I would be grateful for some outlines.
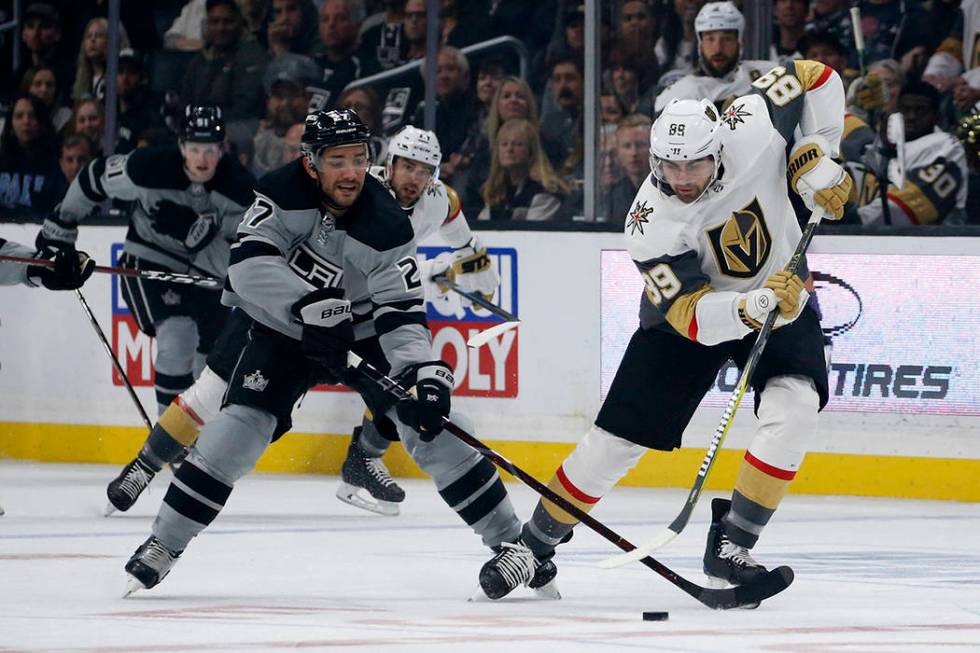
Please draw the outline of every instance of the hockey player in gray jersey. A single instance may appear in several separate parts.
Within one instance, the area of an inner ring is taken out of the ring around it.
[[[453,248],[452,253],[431,259],[417,258],[428,300],[446,291],[430,279],[442,275],[450,276],[464,289],[492,297],[499,281],[484,248],[470,230],[462,213],[458,196],[453,189],[438,180],[438,167],[441,161],[440,145],[434,134],[409,126],[394,136],[388,146],[389,156],[386,165],[372,168],[369,173],[388,187],[410,219],[417,242],[436,232]],[[159,418],[136,458],[129,462],[107,486],[108,512],[128,510],[162,467],[176,458],[194,443],[203,425],[217,415],[237,358],[246,341],[251,319],[243,310],[235,309],[232,313],[208,358],[206,366],[194,384],[174,400]],[[397,515],[405,493],[392,478],[381,458],[397,433],[390,421],[382,415],[377,417],[382,426],[380,432],[369,413],[361,426],[355,428],[348,454],[342,466],[342,481],[337,491],[338,498],[352,505],[385,515]]]
[[[218,416],[206,425],[168,489],[149,538],[136,551],[126,565],[132,590],[152,587],[165,577],[192,538],[216,518],[238,479],[249,471],[270,442],[288,429],[293,404],[312,384],[345,382],[357,389],[361,385],[345,366],[351,349],[413,387],[418,399],[391,407],[366,393],[373,413],[385,415],[395,423],[407,452],[435,482],[441,496],[491,548],[516,541],[521,527],[500,477],[489,461],[454,437],[437,437],[448,414],[453,380],[449,366],[432,358],[412,225],[388,190],[367,173],[369,131],[352,111],[316,112],[308,115],[302,142],[304,157],[262,178],[232,249],[224,301],[244,309],[254,321]],[[555,566],[543,565],[537,578],[543,586],[555,576]]]
[[[388,146],[386,165],[373,167],[369,172],[391,190],[402,209],[410,218],[417,243],[436,232],[454,251],[431,259],[418,258],[427,299],[431,300],[447,291],[433,280],[443,276],[451,278],[464,290],[481,294],[489,299],[493,296],[500,281],[485,248],[471,231],[461,209],[459,197],[453,188],[438,179],[442,151],[434,133],[409,125],[393,136]],[[382,415],[376,421],[366,416],[361,426],[355,428],[351,444],[341,470],[342,480],[335,495],[342,501],[380,514],[397,515],[405,493],[391,477],[381,459],[397,433]]]
[[[95,263],[85,252],[77,251],[72,247],[59,249],[53,256],[54,266],[28,265],[15,262],[0,261],[0,286],[22,284],[31,287],[42,286],[50,290],[74,290],[80,288],[94,271]],[[0,255],[34,259],[36,253],[34,249],[0,237]]]
[[[221,153],[225,132],[220,110],[215,107],[187,107],[181,130],[179,147],[140,148],[128,155],[115,155],[94,160],[81,170],[69,188],[55,215],[46,220],[37,241],[38,249],[54,250],[76,241],[78,223],[88,217],[98,204],[110,198],[134,202],[120,265],[131,268],[196,273],[225,278],[230,244],[243,214],[251,201],[254,178],[232,156]],[[173,399],[192,384],[224,322],[227,309],[221,305],[219,294],[207,289],[124,277],[122,283],[123,296],[141,331],[156,338],[155,381],[158,408],[161,413]]]

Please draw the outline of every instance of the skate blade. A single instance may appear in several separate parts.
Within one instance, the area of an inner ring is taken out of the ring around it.
[[[488,597],[481,587],[477,587],[476,591],[467,599],[467,602],[481,603],[492,602],[493,600]]]
[[[127,586],[122,598],[127,598],[139,590],[145,590],[146,588],[139,580],[132,576],[127,574]]]
[[[116,508],[111,502],[107,502],[107,504],[103,512],[103,517],[108,517],[117,512]]]
[[[336,497],[343,502],[373,513],[385,516],[398,516],[400,512],[399,504],[375,499],[368,494],[368,497],[363,496],[362,491],[367,494],[366,490],[341,482],[336,493]]]
[[[552,581],[539,588],[531,588],[535,595],[539,598],[549,600],[561,600],[561,596],[556,583],[553,579]]]

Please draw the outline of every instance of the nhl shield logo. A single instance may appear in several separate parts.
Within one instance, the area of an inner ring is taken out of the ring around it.
[[[723,224],[706,232],[719,269],[723,274],[738,278],[753,278],[762,268],[771,252],[771,237],[758,199],[754,198],[748,205],[732,214]]]
[[[258,392],[264,391],[270,381],[262,375],[260,370],[255,370],[253,373],[244,375],[242,386],[246,389]]]

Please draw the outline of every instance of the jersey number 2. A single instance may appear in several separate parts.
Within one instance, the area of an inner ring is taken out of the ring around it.
[[[407,290],[413,290],[422,286],[419,266],[415,257],[409,256],[398,261],[397,264],[402,272],[402,277]]]

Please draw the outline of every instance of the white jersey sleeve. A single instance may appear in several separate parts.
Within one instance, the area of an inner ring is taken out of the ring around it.
[[[27,279],[27,265],[14,262],[0,261],[0,285],[15,285],[19,284],[30,285]],[[34,250],[18,243],[0,238],[0,255],[28,258],[34,258]]]

